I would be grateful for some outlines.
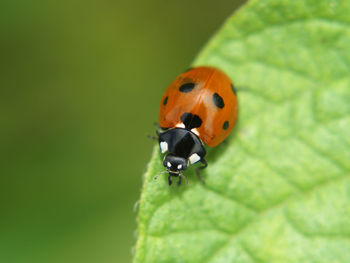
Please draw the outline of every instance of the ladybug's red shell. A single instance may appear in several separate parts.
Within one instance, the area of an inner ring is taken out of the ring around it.
[[[196,67],[180,75],[172,82],[163,95],[160,105],[159,118],[160,127],[166,129],[170,128],[181,127],[182,123],[181,118],[185,113],[190,113],[192,117],[196,115],[201,119],[200,126],[192,131],[205,143],[209,146],[213,147],[221,143],[229,134],[236,122],[238,113],[238,106],[237,99],[234,87],[232,83],[226,74],[219,70],[211,67]]]

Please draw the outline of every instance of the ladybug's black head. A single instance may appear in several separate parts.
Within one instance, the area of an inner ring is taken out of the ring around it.
[[[181,175],[181,172],[187,168],[187,161],[185,158],[176,156],[171,154],[169,154],[165,156],[163,163],[166,168],[167,168],[167,172],[171,175]]]

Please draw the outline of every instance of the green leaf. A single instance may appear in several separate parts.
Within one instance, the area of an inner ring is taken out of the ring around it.
[[[138,236],[134,262],[239,262],[350,262],[350,67],[350,4],[348,0],[263,0],[251,0],[230,18],[199,55],[193,65],[212,65],[223,69],[241,89],[238,94],[240,107],[239,122],[228,142],[211,150],[208,155],[209,166],[203,173],[207,185],[202,185],[191,170],[186,173],[189,180],[189,186],[167,186],[166,174],[154,182],[153,177],[163,170],[159,149],[155,147],[154,153],[145,175],[138,216]]]

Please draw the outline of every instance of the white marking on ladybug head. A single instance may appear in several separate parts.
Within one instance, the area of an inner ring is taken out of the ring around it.
[[[179,164],[177,167],[178,170],[181,170],[183,166],[181,165],[183,164]]]
[[[170,162],[167,162],[167,167],[170,168],[172,167],[170,166],[172,166]]]
[[[162,154],[163,154],[168,151],[168,146],[167,142],[163,141],[164,142],[160,142],[160,147]]]
[[[194,153],[195,154],[192,154],[189,158],[190,163],[193,164],[199,161],[201,158],[198,154]]]
[[[199,131],[195,128],[190,130],[192,131],[190,132],[192,132],[198,136],[199,136]]]
[[[181,122],[177,124],[176,123],[175,127],[180,128],[185,128],[185,127],[184,123]]]

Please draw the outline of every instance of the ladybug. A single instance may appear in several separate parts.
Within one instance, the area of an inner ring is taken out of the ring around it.
[[[219,145],[229,134],[236,123],[238,112],[238,105],[235,87],[227,75],[220,70],[212,67],[202,66],[200,67],[192,68],[181,74],[173,81],[163,94],[160,104],[159,115],[159,128],[157,132],[159,145],[162,154],[166,154],[164,158],[163,163],[167,170],[162,173],[168,173],[168,184],[172,184],[171,176],[178,177],[178,184],[181,185],[181,176],[185,179],[188,185],[186,177],[182,173],[188,166],[200,162],[204,165],[196,169],[196,173],[200,180],[203,182],[198,170],[206,168],[208,164],[205,159],[206,152],[204,145],[211,147]]]

